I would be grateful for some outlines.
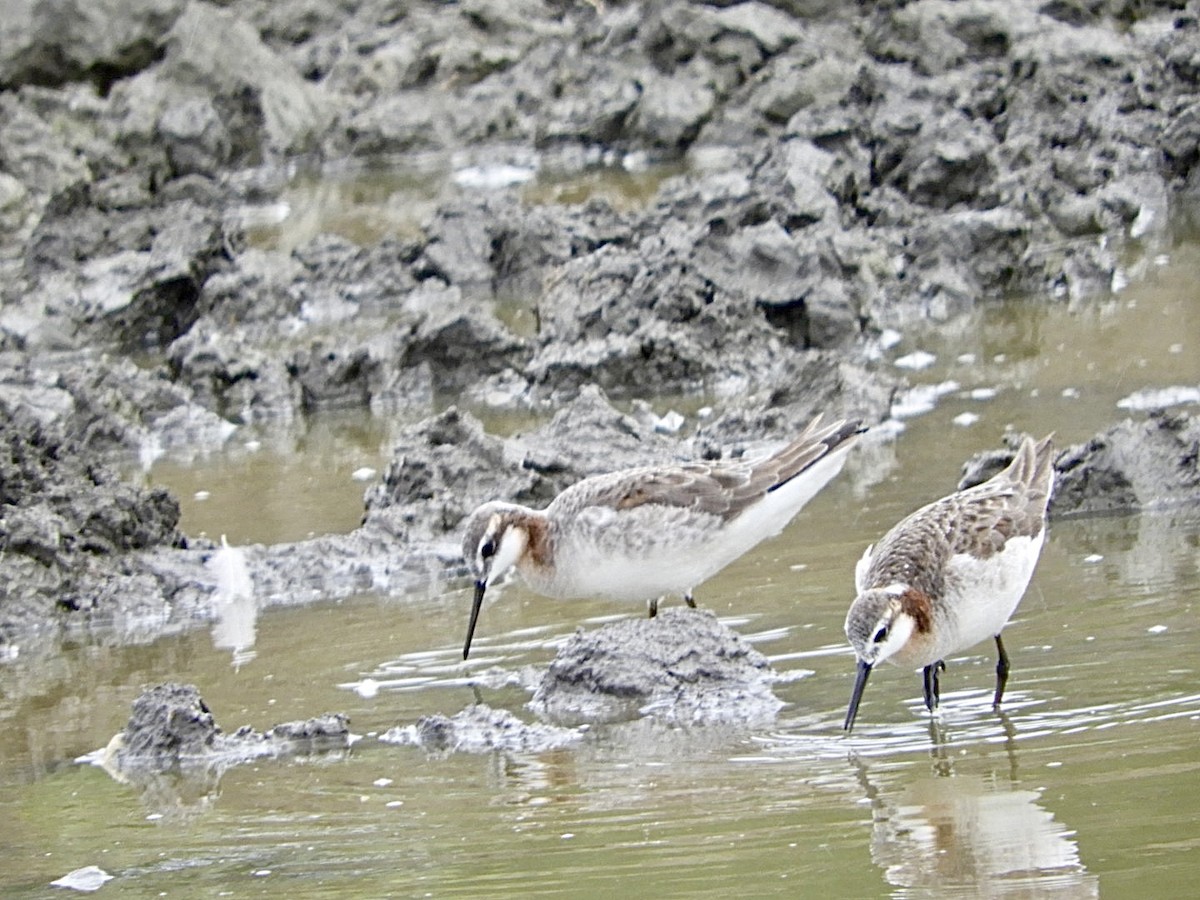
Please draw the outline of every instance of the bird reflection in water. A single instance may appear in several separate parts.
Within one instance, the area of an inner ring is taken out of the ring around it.
[[[988,771],[956,772],[951,747],[942,726],[935,721],[930,723],[932,772],[907,780],[913,769],[889,770],[884,778],[874,779],[865,760],[855,759],[859,779],[873,812],[871,855],[898,896],[923,895],[930,890],[976,896],[1026,895],[1052,889],[1057,897],[1099,897],[1098,879],[1083,866],[1073,832],[1040,804],[1040,792],[1021,787],[1016,776],[1017,757],[1011,723],[1004,722],[1008,771],[995,771],[976,756],[959,761],[959,769],[984,763]]]

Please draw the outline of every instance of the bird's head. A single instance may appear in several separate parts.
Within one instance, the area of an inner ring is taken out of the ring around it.
[[[917,619],[906,607],[902,599],[908,589],[904,584],[868,590],[858,595],[848,613],[845,623],[845,632],[859,660],[873,666],[891,657],[905,646],[917,628]]]
[[[475,581],[475,591],[468,632],[464,648],[464,660],[468,656],[473,634],[486,589],[519,563],[529,544],[529,530],[521,523],[522,513],[529,513],[521,507],[497,501],[485,504],[477,509],[468,519],[464,530],[463,555]]]
[[[867,590],[859,594],[849,610],[845,624],[845,632],[856,653],[858,664],[856,679],[843,730],[851,730],[871,669],[880,662],[889,659],[906,645],[918,627],[918,620],[904,600],[911,593],[906,585],[899,584]]]

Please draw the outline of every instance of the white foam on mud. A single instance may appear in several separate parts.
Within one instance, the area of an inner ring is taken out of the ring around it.
[[[922,370],[930,367],[936,362],[937,358],[934,354],[921,350],[917,350],[898,358],[892,363],[897,367],[909,370],[916,371]]]
[[[79,868],[50,883],[53,886],[71,889],[83,892],[93,892],[97,890],[114,877],[94,864],[86,867]]]
[[[1171,406],[1200,403],[1200,386],[1171,386],[1163,388],[1138,390],[1116,402],[1119,408],[1132,411],[1147,411],[1166,408]]]
[[[948,380],[935,384],[919,385],[899,393],[890,410],[891,416],[896,419],[903,419],[927,413],[933,410],[942,397],[959,389],[959,382]]]

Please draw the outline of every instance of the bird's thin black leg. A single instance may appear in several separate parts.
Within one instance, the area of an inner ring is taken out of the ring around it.
[[[996,667],[996,689],[993,702],[993,709],[999,709],[1010,669],[1008,657],[1001,639],[1000,634],[995,634],[995,641],[998,652],[998,661]]]
[[[923,671],[923,689],[925,705],[931,713],[937,708],[940,698],[939,672],[945,670],[945,662],[939,659],[937,662],[925,667]]]
[[[649,618],[655,618],[657,614],[658,603],[659,598],[655,597],[649,601]]]
[[[697,608],[691,591],[689,589],[684,595],[684,599],[688,607],[693,608]]]

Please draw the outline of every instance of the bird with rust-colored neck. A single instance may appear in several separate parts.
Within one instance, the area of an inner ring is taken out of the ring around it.
[[[650,601],[650,615],[656,614],[658,597],[678,592],[694,607],[691,590],[766,538],[779,533],[803,506],[840,470],[860,428],[860,422],[840,420],[823,426],[819,414],[796,439],[766,458],[649,466],[590,477],[567,488],[542,511],[504,502],[485,503],[467,519],[462,550],[476,583],[463,657],[467,658],[486,589],[514,568],[532,590],[553,598],[606,597],[621,600]]]
[[[855,573],[857,596],[849,610],[844,628],[858,659],[857,674],[843,729],[851,730],[871,668],[883,661],[922,670],[925,705],[932,713],[939,701],[939,676],[945,657],[993,636],[998,652],[993,708],[999,708],[1009,672],[1009,661],[1000,635],[1027,588],[1038,559],[1046,532],[1046,512],[1053,484],[1053,450],[1050,435],[1037,443],[1026,436],[1008,467],[984,483],[954,493],[920,509],[898,523],[858,561]]]

